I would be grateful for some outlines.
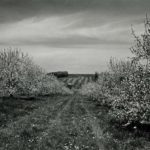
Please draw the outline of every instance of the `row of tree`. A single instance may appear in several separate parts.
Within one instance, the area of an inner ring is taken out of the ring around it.
[[[146,16],[145,25],[145,32],[141,36],[137,36],[132,30],[132,32],[135,39],[135,45],[131,49],[131,51],[134,56],[129,59],[124,61],[125,60],[110,59],[109,68],[109,72],[105,72],[100,74],[97,83],[90,84],[83,88],[84,94],[100,104],[109,106],[110,110],[110,115],[116,120],[124,124],[129,125],[134,122],[135,123],[149,123],[150,126],[150,21]]]
[[[0,96],[5,96],[24,95],[30,96],[33,95],[40,95],[60,93],[63,92],[63,85],[60,83],[58,81],[53,75],[46,75],[46,73],[41,67],[37,66],[27,54],[25,54],[18,49],[16,49],[9,48],[1,51],[0,52]]]

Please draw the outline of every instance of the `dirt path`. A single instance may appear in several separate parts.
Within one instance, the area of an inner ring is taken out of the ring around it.
[[[104,150],[105,149],[103,143],[103,131],[100,126],[99,122],[95,116],[87,109],[89,108],[85,106],[83,102],[83,99],[81,103],[81,104],[84,109],[85,109],[87,116],[86,118],[88,123],[92,128],[92,132],[94,133],[97,144],[99,148],[99,150]]]
[[[8,124],[5,128],[0,128],[0,150],[41,150],[104,150],[103,143],[101,142],[102,136],[102,131],[100,128],[96,119],[90,112],[86,107],[83,102],[83,97],[76,93],[70,96],[56,97],[50,98],[45,101],[41,106],[30,114],[20,118],[16,121]]]

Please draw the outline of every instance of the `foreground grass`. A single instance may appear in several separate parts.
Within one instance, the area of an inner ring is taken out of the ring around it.
[[[7,99],[1,101],[0,110],[1,114],[0,118],[1,122],[0,127],[0,150],[136,150],[146,150],[150,149],[149,136],[137,135],[137,133],[133,133],[123,130],[117,129],[110,121],[111,118],[107,115],[107,109],[97,105],[88,100],[77,93],[73,95],[69,96],[51,96],[46,98],[42,98],[35,101],[17,100],[12,99],[11,101]]]
[[[3,150],[9,149],[12,150],[17,150],[19,149],[24,150],[33,149],[31,150],[37,149],[49,149],[56,150],[54,149],[63,150],[70,150],[68,149],[74,150],[83,149],[98,150],[98,147],[95,141],[93,133],[91,128],[88,124],[84,116],[85,110],[80,106],[81,101],[81,97],[75,95],[73,96],[68,96],[60,97],[58,96],[54,97],[50,97],[45,100],[37,102],[39,105],[34,104],[35,108],[29,113],[22,116],[18,116],[11,121],[5,123],[5,126],[1,126],[0,131],[0,149]],[[21,111],[25,111],[24,107]],[[19,115],[19,110],[18,113]]]

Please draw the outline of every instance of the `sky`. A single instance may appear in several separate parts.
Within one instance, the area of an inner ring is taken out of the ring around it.
[[[44,68],[47,72],[58,71],[67,71],[70,73],[93,73],[96,71],[100,72],[107,70],[107,68],[110,57],[115,57],[119,59],[123,59],[131,56],[130,47],[134,45],[134,39],[131,33],[131,26],[132,24],[136,33],[140,35],[144,30],[144,20],[147,12],[148,16],[150,12],[150,0],[0,0],[0,50],[8,47],[19,48],[24,52],[29,54],[37,64]]]

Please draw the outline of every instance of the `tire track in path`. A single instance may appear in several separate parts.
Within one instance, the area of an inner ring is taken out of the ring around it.
[[[67,102],[57,113],[56,117],[52,120],[50,118],[49,122],[56,124],[59,124],[57,123],[61,124],[61,116],[69,107],[73,100],[73,98],[71,97],[67,97]]]
[[[81,102],[82,100],[82,96],[80,96],[77,92],[74,96],[72,101],[67,109],[62,113],[62,117],[60,118],[66,118],[61,120],[63,121],[61,122],[64,126],[68,128],[67,133],[68,131],[71,138],[70,141],[70,145],[67,145],[69,150],[99,150],[99,147],[95,138],[93,135],[93,131],[90,126],[86,119],[88,119],[87,116],[88,116],[86,111],[84,107],[83,107]]]
[[[104,138],[103,137],[103,130],[102,130],[96,117],[92,115],[93,114],[89,111],[87,106],[85,106],[85,103],[84,105],[83,100],[85,100],[84,96],[81,102],[82,107],[85,109],[87,116],[86,120],[87,118],[87,122],[92,128],[93,134],[95,135],[96,141],[99,148],[99,150],[105,150],[105,148],[103,142]]]

